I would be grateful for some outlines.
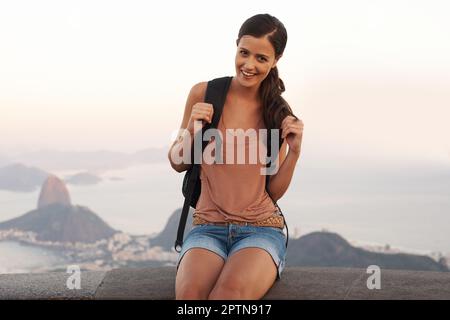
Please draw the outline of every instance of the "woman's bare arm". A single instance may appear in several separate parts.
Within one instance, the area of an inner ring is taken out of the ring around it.
[[[303,122],[299,119],[297,119],[292,116],[287,116],[282,123],[282,137],[284,140],[279,153],[279,167],[277,173],[269,178],[270,180],[268,191],[274,201],[279,200],[287,190],[292,179],[296,164],[299,159],[301,151],[301,146],[303,134]],[[289,150],[286,156],[286,150],[289,145]]]
[[[192,87],[188,96],[186,103],[183,117],[177,137],[170,148],[168,153],[168,157],[171,164],[172,168],[178,172],[182,172],[189,169],[191,166],[191,164],[182,163],[180,164],[175,163],[172,159],[171,154],[179,154],[181,157],[183,154],[183,145],[184,139],[190,139],[190,144],[192,144],[193,136],[193,132],[187,129],[189,124],[192,117],[193,106],[197,103],[203,102],[207,86],[207,82],[200,82]]]

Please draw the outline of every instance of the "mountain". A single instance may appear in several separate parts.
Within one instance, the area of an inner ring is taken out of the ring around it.
[[[117,232],[106,224],[102,219],[86,207],[78,206],[69,206],[58,203],[54,203],[31,211],[19,217],[0,223],[0,230],[15,229],[34,232],[37,234],[36,238],[41,241],[64,242],[77,242],[92,243],[102,239],[108,238]]]
[[[287,266],[338,267],[347,267],[366,268],[370,265],[377,265],[381,268],[392,269],[415,270],[442,271],[449,271],[448,267],[435,261],[431,258],[426,256],[407,254],[394,254],[376,253],[352,246],[343,238],[336,233],[324,232],[314,232],[295,239],[289,239],[286,263]],[[172,214],[163,230],[154,238],[150,240],[151,246],[160,246],[167,250],[172,250],[175,241],[179,220],[181,213],[181,209],[177,209]],[[185,236],[189,233],[192,225],[192,214],[193,210],[191,208],[186,225]]]
[[[179,222],[181,214],[181,208],[174,211],[169,218],[163,230],[155,237],[150,240],[151,246],[159,246],[167,250],[171,250],[174,246],[176,238],[178,227]],[[193,210],[191,207],[186,224],[184,236],[184,239],[192,227],[192,218]]]
[[[33,167],[28,167],[19,163],[15,163],[10,165],[0,168],[0,189],[11,191],[27,192],[31,192],[36,190],[45,180],[49,174],[43,170]]]
[[[66,206],[71,206],[70,196],[68,191],[64,183],[57,177],[51,174],[44,183],[41,189],[38,202],[38,209],[39,209],[51,204],[58,203],[62,204]]]
[[[0,223],[0,230],[6,230],[15,229],[23,231],[30,231],[36,233],[36,239],[41,241],[64,242],[77,242],[92,243],[102,239],[108,238],[117,232],[109,226],[99,217],[93,212],[86,207],[71,205],[70,195],[66,186],[58,177],[51,175],[47,179],[42,186],[38,202],[37,209],[30,211],[19,217]]]
[[[448,267],[435,261],[431,258],[427,256],[415,255],[402,253],[396,254],[388,254],[371,252],[351,245],[343,238],[337,234],[328,232],[314,232],[296,239],[290,239],[289,241],[286,264],[289,266],[309,266],[332,267],[345,267],[366,268],[370,265],[376,265],[383,269],[423,270],[432,271],[449,271]]]

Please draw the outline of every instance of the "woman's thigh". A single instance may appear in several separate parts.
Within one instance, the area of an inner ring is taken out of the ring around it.
[[[194,227],[188,235],[185,240],[178,258],[177,266],[176,287],[176,299],[206,299],[220,274],[227,257],[226,242],[226,229],[207,225]]]
[[[285,247],[286,237],[282,229],[271,227],[243,226],[245,227],[239,227],[236,231],[237,236],[228,253],[230,257],[239,250],[246,248],[260,248],[267,252],[272,259],[272,263],[277,267],[277,280],[281,279],[281,274],[285,266],[286,254],[286,245]]]
[[[209,296],[209,299],[229,300],[234,299],[261,299],[273,285],[277,277],[277,268],[268,252],[260,248],[248,247],[239,250],[229,257],[222,270],[219,278]]]
[[[206,299],[214,286],[224,265],[224,259],[217,254],[207,249],[201,248],[191,248],[185,253],[180,262],[177,271],[175,289],[176,295],[176,299]]]

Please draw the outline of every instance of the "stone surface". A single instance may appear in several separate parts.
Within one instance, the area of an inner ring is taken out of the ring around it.
[[[364,274],[365,270],[348,268],[307,268],[287,267],[283,272],[281,276],[281,280],[276,282],[264,299],[269,299],[274,300],[279,299],[288,300],[293,299],[297,300],[322,299],[344,299],[351,288]]]
[[[130,269],[116,269],[109,272],[105,277],[102,283],[98,289],[95,296],[96,299],[140,299],[161,300],[174,299],[175,278],[176,272],[174,267],[162,267],[160,268]]]
[[[61,272],[38,274],[6,274],[0,275],[0,300],[12,299],[17,300],[25,299],[29,300],[42,299],[93,299],[95,292],[106,274],[106,272],[94,271],[85,271],[81,273],[80,289],[69,290],[67,286],[67,281],[71,274]]]
[[[367,280],[370,275],[366,274],[355,282],[346,299],[362,299],[366,300],[370,299],[397,300],[424,299],[426,300],[431,299],[435,300],[440,299],[450,299],[450,273],[443,272],[415,271],[383,270],[382,268],[381,273],[380,282],[381,288],[376,290],[367,290]]]
[[[410,299],[450,299],[450,272],[434,272],[387,270],[381,270],[381,289],[368,289],[367,281],[371,274],[366,273],[366,269],[340,268],[315,268],[289,267],[284,270],[281,280],[276,282],[263,299],[291,299],[295,300],[314,299],[335,299],[339,300],[354,299],[366,300],[371,299],[403,300]],[[158,268],[130,269],[117,269],[107,272],[81,272],[81,290],[69,290],[66,286],[67,278],[71,275],[64,273],[30,274],[12,274],[0,275],[0,299],[140,299],[161,300],[174,299],[175,279],[176,271],[175,267],[160,267]]]

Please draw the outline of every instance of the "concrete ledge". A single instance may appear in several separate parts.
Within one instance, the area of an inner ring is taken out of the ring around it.
[[[4,300],[11,299],[17,300],[22,299],[81,299],[93,299],[96,291],[105,276],[106,272],[83,272],[81,278],[81,290],[68,290],[66,283],[70,274],[60,272],[55,273],[35,274],[8,274],[0,275],[0,299]]]
[[[369,276],[364,269],[342,268],[319,268],[287,267],[282,275],[282,279],[275,283],[264,299],[287,299],[291,300],[318,299],[383,299],[392,300],[415,299],[450,299],[450,273],[442,272],[381,270],[381,289],[368,290],[366,283]],[[162,267],[160,268],[130,269],[117,269],[107,272],[81,272],[81,290],[69,290],[66,286],[67,278],[71,275],[64,273],[30,274],[12,274],[0,275],[0,299],[140,299],[161,300],[174,299],[175,267]]]
[[[175,267],[164,267],[162,268],[128,269],[118,269],[108,272],[98,289],[95,296],[96,299],[140,299],[163,300],[175,299],[175,279],[176,271]]]

